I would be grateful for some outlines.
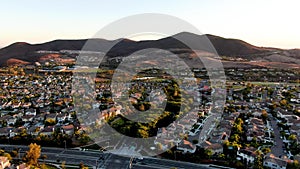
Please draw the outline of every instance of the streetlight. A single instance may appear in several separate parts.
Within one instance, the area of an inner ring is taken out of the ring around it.
[[[66,149],[66,140],[64,140],[64,149]]]
[[[131,157],[129,163],[129,169],[132,169],[133,158],[135,157]]]
[[[21,149],[22,148],[18,148],[18,153],[19,159],[21,159],[20,155]]]

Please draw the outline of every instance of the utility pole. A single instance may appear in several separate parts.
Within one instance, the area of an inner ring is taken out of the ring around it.
[[[64,149],[66,149],[66,140],[64,140]]]
[[[18,154],[20,160],[21,158],[21,154],[20,156],[21,150],[21,148],[18,148]]]

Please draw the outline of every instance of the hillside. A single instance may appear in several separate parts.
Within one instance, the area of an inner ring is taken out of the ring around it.
[[[140,41],[134,41],[126,39],[120,39],[113,41],[102,39],[91,39],[90,42],[94,45],[90,48],[86,48],[86,50],[98,51],[103,52],[106,48],[112,44],[117,44],[106,54],[111,57],[120,56],[126,56],[142,49],[152,48],[167,49],[175,49],[179,53],[190,53],[190,49],[183,43],[177,40],[177,38],[183,39],[191,43],[198,43],[204,41],[208,38],[219,55],[234,58],[241,58],[248,61],[286,63],[295,64],[299,64],[300,56],[300,50],[296,49],[291,50],[287,50],[272,48],[258,47],[238,39],[228,39],[221,37],[208,34],[209,35],[198,35],[186,32],[183,32],[178,34],[158,40]],[[49,51],[72,50],[81,50],[84,45],[87,41],[87,38],[82,40],[56,40],[40,44],[31,44],[23,42],[18,42],[0,49],[0,66],[6,66],[8,62],[6,61],[13,59],[18,60],[18,63],[33,63],[37,61],[43,61],[48,58],[54,57],[58,58],[62,55],[48,55],[37,53],[35,52],[40,50]],[[208,47],[202,48],[200,44],[198,48],[194,49],[201,51]]]

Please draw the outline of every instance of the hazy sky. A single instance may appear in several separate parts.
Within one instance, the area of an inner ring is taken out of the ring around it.
[[[135,14],[146,13],[158,13],[167,14],[181,18],[196,26],[203,33],[207,33],[230,38],[238,38],[258,46],[266,46],[286,48],[300,48],[300,17],[300,0],[253,0],[249,1],[237,0],[155,0],[148,1],[144,0],[111,0],[109,1],[91,0],[10,0],[4,1],[0,4],[0,16],[1,22],[0,27],[0,47],[6,46],[14,42],[20,41],[32,43],[40,43],[56,39],[78,39],[91,37],[104,26],[118,19]]]

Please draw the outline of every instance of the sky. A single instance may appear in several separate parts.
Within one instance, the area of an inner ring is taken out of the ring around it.
[[[211,34],[228,38],[235,38],[240,39],[257,46],[286,48],[284,49],[300,48],[300,22],[298,18],[300,15],[300,0],[253,0],[249,1],[237,0],[153,0],[149,1],[143,0],[112,0],[108,1],[100,0],[32,0],[11,0],[0,3],[0,47],[4,47],[16,42],[41,43],[57,39],[78,39],[91,38],[99,30],[106,25],[124,17],[137,14],[148,13],[158,13],[171,15],[182,19],[190,23],[199,29],[202,33]],[[145,38],[152,38],[146,36]]]

